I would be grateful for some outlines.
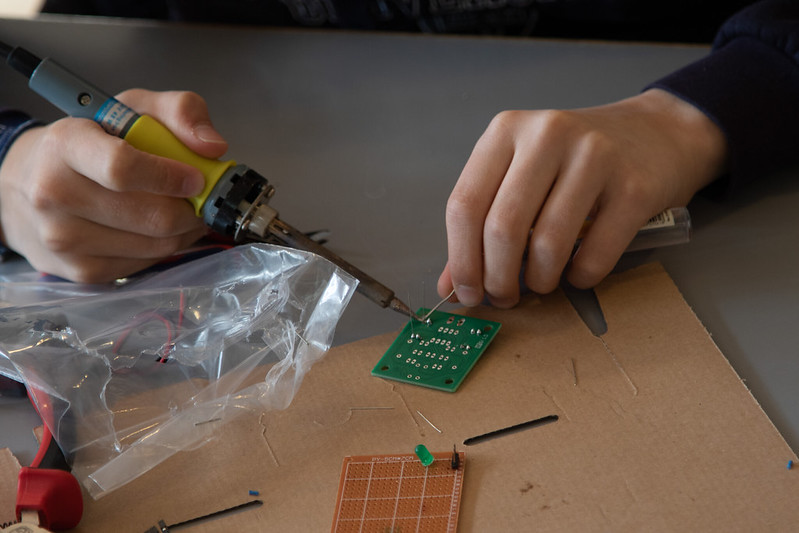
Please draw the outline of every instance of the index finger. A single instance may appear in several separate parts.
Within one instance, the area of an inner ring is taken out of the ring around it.
[[[161,123],[191,150],[205,157],[213,159],[220,157],[226,152],[228,146],[226,142],[213,126],[205,100],[198,94],[187,91],[167,91],[159,92],[142,89],[131,89],[117,95],[119,99],[140,113],[149,115]]]
[[[65,146],[63,151],[65,163],[74,170],[110,190],[118,192],[140,191],[175,197],[190,197],[201,193],[205,184],[205,179],[199,170],[185,163],[147,153],[135,148],[123,140],[108,134],[90,120],[75,119],[75,135],[70,135],[63,139]]]
[[[448,245],[448,265],[449,275],[459,301],[464,305],[471,306],[479,304],[483,297],[483,233],[485,220],[513,157],[514,150],[512,138],[502,126],[498,125],[496,118],[477,142],[448,200],[446,210],[446,221]]]

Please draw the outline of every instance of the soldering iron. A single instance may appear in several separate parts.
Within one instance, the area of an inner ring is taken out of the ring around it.
[[[129,107],[84,80],[49,58],[41,59],[23,48],[10,46],[0,41],[0,54],[12,68],[28,78],[30,88],[70,116],[91,119],[97,123],[108,133],[123,139],[139,150],[187,163],[199,169],[205,177],[205,187],[200,195],[189,199],[198,217],[202,217],[205,224],[220,235],[231,237],[237,242],[253,241],[278,243],[315,253],[329,260],[359,280],[358,291],[382,307],[388,307],[407,316],[417,316],[390,289],[279,218],[276,210],[268,204],[275,190],[268,180],[250,168],[231,160],[223,161],[204,158],[192,151],[164,126],[151,117],[139,114]]]

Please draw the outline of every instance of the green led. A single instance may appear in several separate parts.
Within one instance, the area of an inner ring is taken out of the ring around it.
[[[434,462],[434,457],[429,451],[423,444],[420,444],[415,447],[415,453],[423,465],[423,466],[427,467]]]

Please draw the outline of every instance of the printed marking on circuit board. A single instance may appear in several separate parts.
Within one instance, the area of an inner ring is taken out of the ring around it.
[[[372,371],[372,375],[454,393],[500,329],[501,323],[440,311],[430,311],[422,308],[416,313],[421,316],[429,314],[424,323],[410,321],[405,327],[379,361]]]

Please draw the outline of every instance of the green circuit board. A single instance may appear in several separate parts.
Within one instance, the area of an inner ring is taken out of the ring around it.
[[[410,320],[373,369],[372,375],[449,392],[455,392],[501,328],[501,323],[440,311],[434,311],[426,322]],[[417,313],[421,317],[429,311],[422,307]]]

